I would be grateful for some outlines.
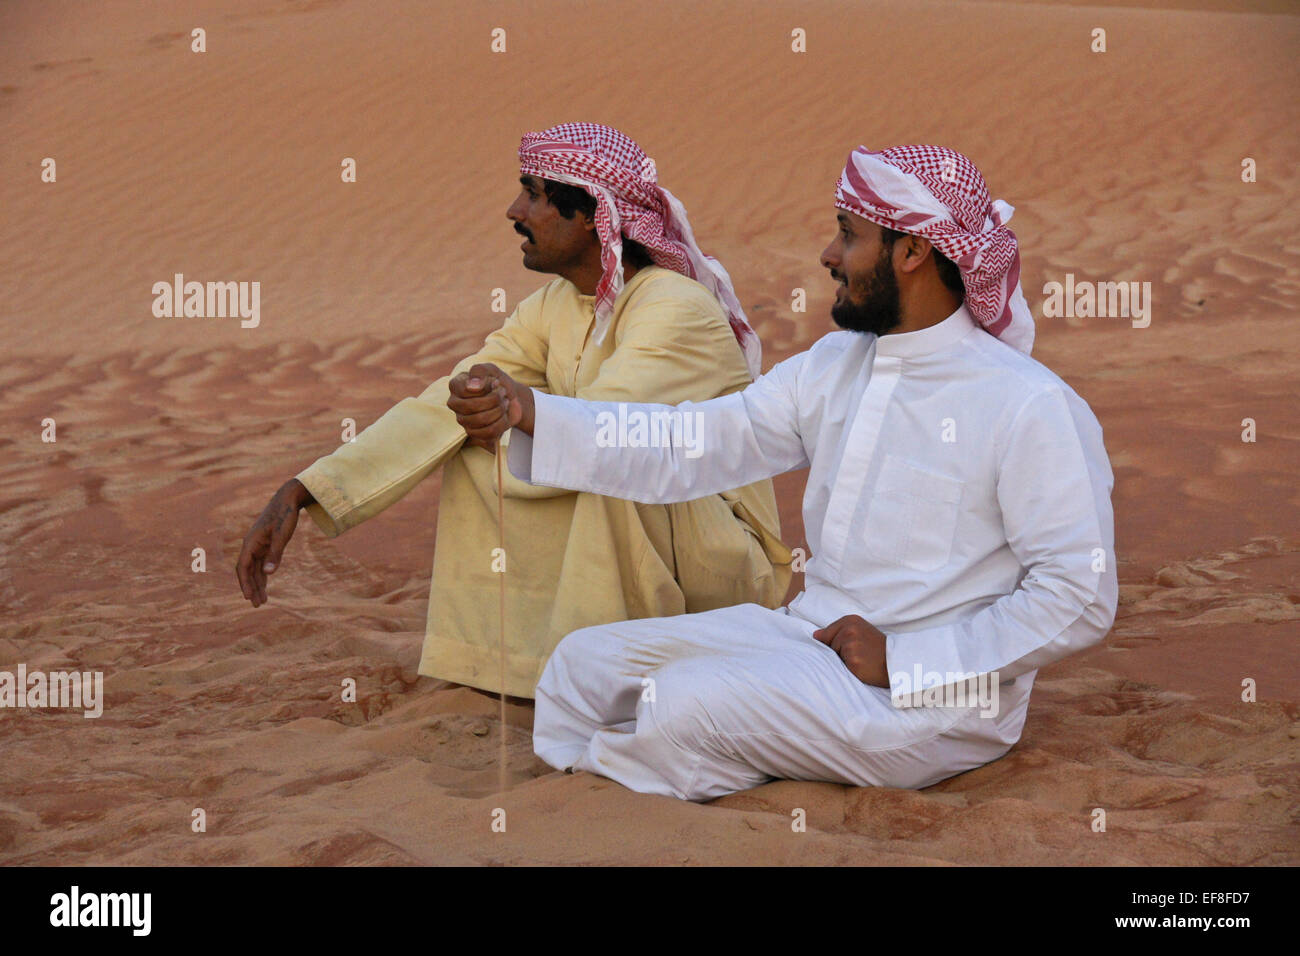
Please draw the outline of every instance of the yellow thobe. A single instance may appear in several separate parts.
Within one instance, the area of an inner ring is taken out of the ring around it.
[[[316,498],[307,511],[326,536],[334,537],[392,505],[441,465],[443,474],[427,627],[418,673],[496,692],[500,689],[499,586],[505,557],[506,693],[530,699],[551,652],[564,636],[577,628],[638,618],[677,615],[751,602],[774,608],[783,600],[791,575],[791,553],[780,540],[777,506],[770,480],[677,505],[646,505],[605,496],[532,486],[505,472],[506,551],[498,555],[496,460],[491,452],[465,444],[466,434],[447,405],[449,376],[437,380],[418,396],[404,399],[363,432],[296,476]],[[637,271],[618,297],[603,344],[591,342],[595,299],[559,277],[522,301],[501,329],[489,334],[481,349],[455,366],[452,376],[478,363],[494,363],[519,383],[561,396],[610,401],[675,403],[704,400],[741,389],[751,382],[746,363],[719,303],[701,284],[669,270],[650,266]]]

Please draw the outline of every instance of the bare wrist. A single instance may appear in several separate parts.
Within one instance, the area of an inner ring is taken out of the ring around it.
[[[282,491],[286,494],[289,501],[298,510],[315,503],[314,497],[304,484],[296,478],[291,479],[282,487]]]
[[[535,421],[535,404],[533,390],[527,387],[521,395],[521,408],[522,412],[520,422],[515,426],[529,436],[533,436]]]

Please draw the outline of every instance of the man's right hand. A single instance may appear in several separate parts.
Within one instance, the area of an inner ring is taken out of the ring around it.
[[[468,444],[492,450],[503,433],[513,427],[531,435],[533,430],[534,404],[531,389],[517,383],[498,367],[490,363],[481,363],[452,378],[449,383],[448,407],[456,414],[457,421],[466,431]]]
[[[279,565],[284,549],[296,528],[299,510],[315,500],[306,487],[295,478],[284,484],[276,493],[246,535],[236,567],[236,572],[243,595],[255,608],[267,602],[267,577]]]

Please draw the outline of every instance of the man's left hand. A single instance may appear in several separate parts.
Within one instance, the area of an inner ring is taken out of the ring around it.
[[[839,656],[851,673],[865,684],[885,688],[889,687],[886,656],[886,635],[861,617],[856,615],[847,615],[814,632],[813,637],[831,647]]]

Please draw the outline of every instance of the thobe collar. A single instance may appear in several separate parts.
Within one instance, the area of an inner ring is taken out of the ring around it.
[[[963,303],[947,318],[932,326],[912,332],[889,334],[876,338],[876,353],[877,357],[892,356],[903,358],[916,358],[940,351],[955,343],[979,327]]]
[[[638,285],[648,273],[657,267],[653,264],[638,269],[631,278],[626,281],[623,289],[616,300],[616,307]],[[584,294],[579,291],[576,286],[570,282],[573,292],[581,306],[586,310],[590,310],[594,314],[596,296],[592,294]]]

